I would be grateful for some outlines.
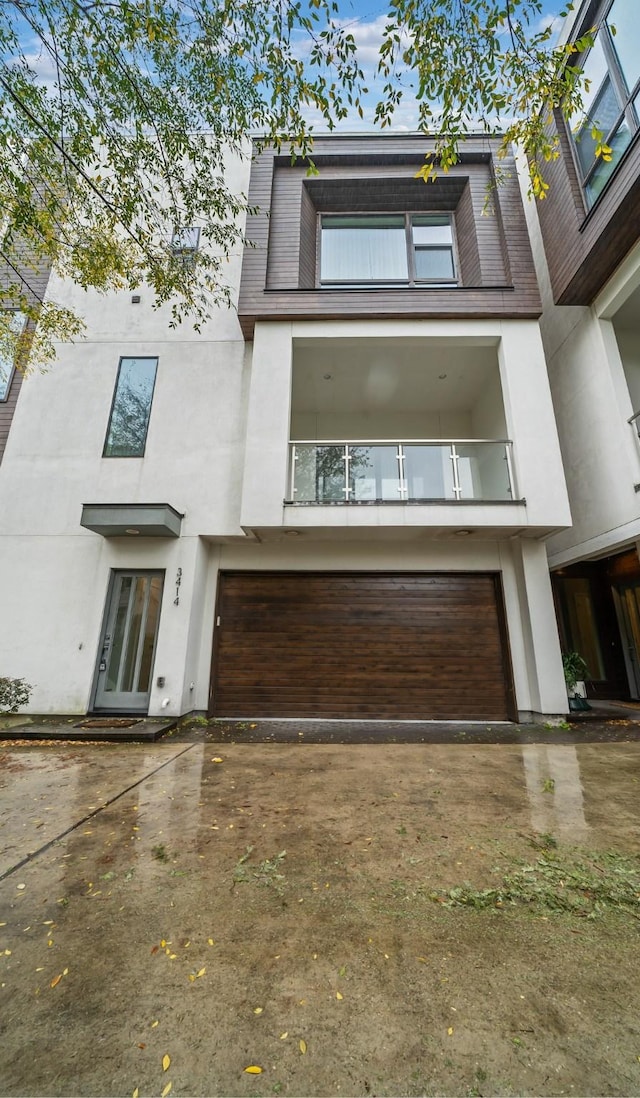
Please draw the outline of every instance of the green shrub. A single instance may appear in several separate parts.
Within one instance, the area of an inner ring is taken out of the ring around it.
[[[16,713],[20,707],[27,705],[31,696],[32,686],[23,679],[17,679],[6,677],[0,677],[0,715],[14,713]]]

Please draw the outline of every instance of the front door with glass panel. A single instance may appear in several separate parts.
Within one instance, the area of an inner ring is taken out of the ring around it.
[[[148,711],[163,584],[163,573],[118,571],[113,573],[108,602],[97,674],[94,710],[128,711]]]

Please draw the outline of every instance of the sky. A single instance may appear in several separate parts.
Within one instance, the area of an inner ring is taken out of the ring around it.
[[[376,128],[373,121],[375,107],[379,97],[376,93],[376,82],[380,91],[382,86],[381,78],[376,76],[380,41],[389,6],[383,1],[378,3],[373,0],[339,0],[340,20],[347,26],[356,39],[360,61],[365,73],[370,91],[363,101],[364,118],[360,118],[355,111],[339,125],[339,130],[343,132],[369,131]],[[417,130],[418,113],[415,102],[410,94],[405,93],[403,100],[396,110],[390,130],[410,132]],[[532,30],[539,31],[551,25],[557,33],[563,21],[558,14],[567,6],[560,0],[542,0],[540,16],[532,25]],[[326,130],[326,125],[311,110],[307,112],[317,134]],[[574,0],[575,8],[579,4]]]
[[[359,60],[366,77],[369,93],[363,100],[364,118],[360,118],[355,109],[339,126],[340,132],[369,131],[377,127],[374,122],[374,113],[382,88],[382,78],[376,75],[379,47],[389,5],[383,0],[339,0],[340,20],[351,32],[356,40]],[[418,114],[414,99],[407,89],[400,105],[396,110],[390,129],[403,132],[417,130]],[[53,87],[55,73],[51,59],[41,48],[39,43],[33,42],[31,48],[25,42],[28,61],[44,83]],[[560,26],[559,12],[563,6],[562,0],[542,0],[540,17],[533,25],[533,30],[540,30],[550,24]],[[315,132],[324,132],[327,128],[321,117],[310,107],[305,113]],[[302,45],[303,55],[311,46],[307,38]]]

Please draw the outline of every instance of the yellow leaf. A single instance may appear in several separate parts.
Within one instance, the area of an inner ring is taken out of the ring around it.
[[[343,995],[338,991],[336,994],[336,999],[339,1000],[343,1000]]]
[[[51,988],[55,988],[58,984],[62,978],[62,972],[55,977],[51,980],[50,985]]]
[[[161,1098],[167,1098],[167,1096],[170,1092],[172,1088],[172,1083],[170,1080],[166,1085],[161,1093]]]
[[[139,1098],[139,1089],[137,1086],[132,1093],[132,1098]]]
[[[427,963],[427,959],[425,957],[421,956],[420,956],[417,958],[419,962],[423,963]]]
[[[453,1027],[448,1027],[448,1028],[447,1032],[449,1036],[453,1035],[454,1029],[453,1031]]]
[[[255,1065],[251,1065],[243,1069],[245,1073],[252,1074],[258,1074],[262,1073],[263,1069],[259,1066]]]
[[[165,948],[167,944],[166,940],[162,939],[160,943],[161,948]]]
[[[68,968],[65,968],[63,971],[62,975],[65,976],[68,974],[69,970]]]
[[[259,1015],[263,1012],[263,1008],[261,1007],[258,1007],[254,1008],[253,1012],[255,1015]]]
[[[215,944],[213,939],[211,938],[208,939],[208,943],[211,947],[212,946]]]
[[[151,1024],[151,1028],[154,1028],[158,1026],[159,1025],[159,1021],[158,1020],[154,1020]]]
[[[299,1042],[299,1047],[301,1054],[305,1054],[307,1050],[307,1046],[305,1041],[302,1038]]]
[[[288,1031],[284,1031],[280,1036],[280,1039],[283,1040],[287,1038],[288,1036]]]
[[[164,1054],[162,1061],[162,1065],[163,1071],[167,1071],[170,1065],[171,1061],[169,1054]]]
[[[214,757],[213,759],[212,757],[212,762],[219,764],[223,762],[223,759],[220,757]]]
[[[202,977],[206,972],[206,967],[202,967],[196,974],[196,978]]]

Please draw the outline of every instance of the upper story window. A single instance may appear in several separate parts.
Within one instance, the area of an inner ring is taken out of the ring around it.
[[[200,228],[195,226],[188,226],[174,229],[171,241],[171,249],[175,255],[181,256],[185,258],[193,257],[198,252],[200,237]]]
[[[0,402],[4,402],[8,399],[12,381],[15,371],[15,358],[0,352]],[[19,311],[15,311],[12,315],[10,325],[16,335],[20,335],[25,327],[26,319],[25,315]]]
[[[583,71],[590,87],[583,94],[584,113],[572,131],[585,192],[589,205],[593,204],[640,126],[640,22],[634,0],[613,0],[600,26],[596,40],[585,61]],[[612,149],[611,160],[595,156],[598,142],[593,136],[594,129],[602,133],[602,141]]]
[[[144,453],[158,362],[158,358],[121,358],[118,373],[103,455],[107,457],[143,457]]]
[[[452,220],[449,214],[400,214],[321,215],[320,280],[322,285],[335,284],[359,286],[365,284],[438,285],[456,282]]]

